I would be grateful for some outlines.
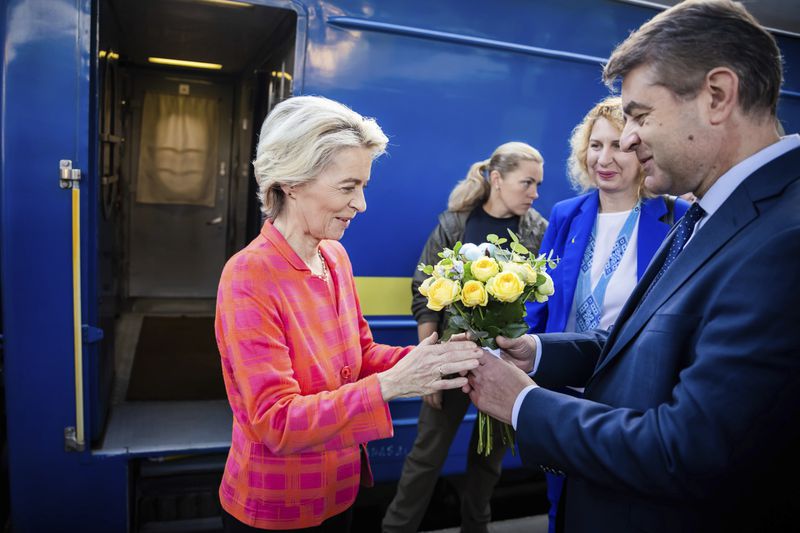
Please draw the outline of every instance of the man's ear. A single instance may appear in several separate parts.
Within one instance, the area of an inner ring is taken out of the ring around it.
[[[706,74],[704,91],[707,91],[708,96],[707,103],[707,113],[712,125],[718,125],[726,121],[733,112],[738,104],[738,99],[739,81],[738,76],[732,69],[725,67],[717,67]]]

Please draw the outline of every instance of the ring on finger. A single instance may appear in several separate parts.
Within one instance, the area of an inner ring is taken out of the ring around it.
[[[442,365],[438,369],[439,374],[439,378],[440,380],[444,379],[445,375]]]

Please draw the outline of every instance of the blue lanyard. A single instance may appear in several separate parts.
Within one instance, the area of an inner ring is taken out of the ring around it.
[[[576,331],[580,332],[598,327],[600,320],[606,290],[611,278],[621,262],[631,238],[641,210],[641,202],[638,202],[626,219],[616,238],[611,252],[606,262],[596,286],[591,291],[591,271],[594,255],[597,227],[597,216],[581,263],[575,295],[576,317]]]

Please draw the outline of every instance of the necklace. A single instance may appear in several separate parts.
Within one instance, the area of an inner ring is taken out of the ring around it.
[[[326,262],[320,250],[318,248],[317,253],[320,260],[322,266],[322,270],[321,274],[317,275],[312,273],[315,277],[317,277],[323,281],[327,282],[328,278],[328,270]]]

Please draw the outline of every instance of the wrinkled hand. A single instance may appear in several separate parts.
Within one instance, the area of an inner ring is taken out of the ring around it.
[[[422,401],[430,407],[437,410],[442,410],[442,405],[443,395],[442,391],[437,391],[423,396],[422,397]]]
[[[513,339],[501,336],[497,336],[495,340],[498,346],[503,352],[503,358],[516,366],[527,374],[532,371],[536,353],[536,344],[531,335],[524,335]]]
[[[435,344],[438,337],[436,332],[424,340],[390,369],[378,374],[384,401],[396,398],[422,396],[438,391],[463,387],[467,384],[467,377],[457,376],[451,379],[444,379],[448,375],[464,373],[478,366],[478,360],[484,352],[472,341],[453,341],[441,344]]]
[[[467,332],[463,332],[454,334],[445,342],[467,341],[467,340],[472,341],[476,340]]]
[[[479,410],[490,415],[496,419],[510,424],[515,401],[520,392],[526,387],[535,383],[528,375],[513,364],[486,353],[480,360],[477,368],[469,372],[468,385],[461,389],[469,394],[470,398]]]

